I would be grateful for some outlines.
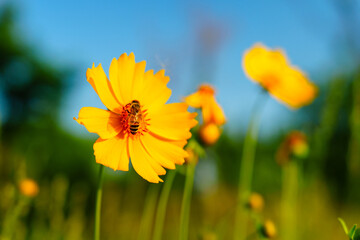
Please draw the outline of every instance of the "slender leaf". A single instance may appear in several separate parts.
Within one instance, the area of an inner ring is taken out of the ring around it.
[[[354,234],[353,239],[354,240],[360,240],[360,228],[359,228],[357,229],[356,230]]]
[[[349,236],[351,240],[353,240],[354,234],[357,227],[356,223],[350,230],[348,234],[348,236]]]
[[[342,218],[338,218],[339,221],[343,228],[344,232],[348,235],[348,229],[346,224]]]

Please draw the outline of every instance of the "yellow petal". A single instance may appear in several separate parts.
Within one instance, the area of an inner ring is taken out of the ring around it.
[[[112,168],[113,170],[117,170],[128,171],[129,167],[129,163],[128,142],[127,137],[121,134],[116,135],[118,136],[105,140],[100,138],[95,142],[94,146],[94,154],[96,158],[96,162],[105,166]]]
[[[141,137],[141,142],[143,146],[152,158],[156,161],[162,166],[169,169],[175,169],[175,165],[174,161],[163,155],[162,151],[160,151],[160,152],[156,150],[156,147],[153,147],[153,143],[149,138],[149,134],[145,134],[145,135]]]
[[[183,151],[183,147],[186,143],[187,142],[183,140],[181,141],[173,141],[164,139],[152,133],[148,133],[150,134],[144,134],[144,136],[142,136],[142,141],[144,145],[149,151],[154,154],[154,158],[158,160],[160,164],[167,160],[177,164],[183,164],[184,162],[184,158],[188,156],[188,154],[184,149]],[[155,157],[160,157],[158,158]]]
[[[121,113],[122,110],[122,106],[115,96],[111,86],[101,65],[100,63],[96,68],[93,64],[93,67],[88,69],[86,74],[88,82],[92,85],[95,91],[96,91],[104,105],[109,109],[114,112]]]
[[[114,94],[118,100],[123,106],[127,104],[127,102],[125,102],[121,94],[119,80],[119,61],[115,58],[114,57],[110,65],[109,72],[109,76],[111,85],[114,92]]]
[[[194,118],[196,117],[197,113],[189,113],[187,110],[187,105],[183,103],[173,103],[171,104],[167,104],[162,106],[158,111],[152,112],[152,109],[149,109],[148,115],[149,121],[148,129],[152,132],[165,138],[173,140],[180,140],[187,139],[191,137],[190,128],[194,127],[198,123]]]
[[[110,79],[112,87],[114,90],[115,95],[123,105],[125,105],[135,99],[140,100],[136,98],[142,91],[144,87],[144,76],[146,64],[146,60],[135,64],[135,57],[132,52],[129,56],[125,53],[120,56],[118,60],[114,58],[110,66]]]
[[[198,114],[196,113],[180,113],[178,114],[174,114],[170,116],[158,117],[154,118],[156,117],[151,118],[151,121],[149,122],[150,126],[158,128],[164,127],[165,128],[176,128],[180,130],[182,129],[185,130],[189,131],[190,128],[194,127],[197,123],[197,121],[193,118]]]
[[[204,101],[203,95],[198,92],[196,92],[184,98],[184,101],[190,106],[194,108],[200,108],[202,105]]]
[[[197,124],[197,121],[194,119],[197,114],[195,113],[179,113],[175,114],[165,115],[153,117],[149,116],[150,119],[149,124],[147,127],[150,131],[165,138],[173,140],[180,140],[187,139],[191,137],[190,129]]]
[[[215,100],[213,103],[213,112],[214,120],[213,122],[218,125],[222,125],[225,124],[226,120],[225,115],[222,108],[220,106]]]
[[[285,53],[281,49],[271,50],[267,49],[266,47],[260,44],[257,44],[245,52],[243,59],[243,69],[250,79],[254,80],[262,85],[266,85],[268,83],[263,81],[265,76],[272,74],[276,74],[282,71],[282,69],[287,67],[287,62]]]
[[[211,97],[213,98],[207,101],[207,102],[203,104],[202,111],[203,118],[204,124],[214,123],[218,125],[222,125],[225,124],[226,119],[223,111],[219,104],[216,101],[214,97]]]
[[[124,102],[129,103],[133,100],[132,97],[133,78],[134,74],[135,66],[135,57],[133,53],[131,53],[128,57],[126,53],[125,53],[120,56],[120,57],[118,61],[118,81],[114,84],[117,86],[116,91],[119,91],[121,96],[124,101]]]
[[[131,158],[131,161],[135,171],[142,177],[146,180],[153,183],[164,182],[158,176],[158,175],[152,166],[149,162],[149,156],[145,151],[140,142],[139,139],[135,138],[129,138],[129,150]]]
[[[275,98],[293,108],[299,108],[303,106],[311,103],[317,94],[317,88],[315,85],[308,81],[307,77],[300,71],[296,69],[288,68],[283,70],[282,74],[279,77],[279,83],[268,90]]]
[[[156,111],[155,112],[152,108],[150,111],[152,116],[160,116],[174,114],[183,112],[187,112],[188,106],[186,103],[169,103],[171,104],[166,104],[164,105]]]
[[[134,96],[135,98],[139,100],[142,105],[147,109],[151,109],[152,111],[156,111],[164,105],[170,97],[171,95],[171,91],[170,89],[166,87],[166,83],[163,81],[157,78],[153,75],[153,71],[151,70],[152,71],[147,71],[144,76],[144,87],[139,96]]]
[[[74,118],[78,123],[84,125],[89,132],[96,133],[103,139],[111,138],[115,136],[122,130],[122,126],[120,123],[120,116],[109,111],[104,110],[92,107],[83,107],[79,113],[79,118],[77,119]]]
[[[159,71],[155,74],[155,77],[164,83],[165,85],[169,82],[170,78],[167,76],[165,76],[165,70],[163,69]]]
[[[131,91],[131,98],[136,100],[138,95],[143,93],[142,92],[144,87],[144,78],[146,65],[146,61],[141,61],[143,62],[136,63],[134,72],[133,83]]]

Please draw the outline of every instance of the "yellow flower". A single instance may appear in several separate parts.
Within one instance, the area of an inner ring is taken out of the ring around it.
[[[24,195],[28,197],[33,197],[37,195],[39,191],[39,189],[38,185],[34,180],[30,179],[25,179],[21,181],[19,185],[20,192]]]
[[[207,124],[202,126],[199,131],[199,135],[202,141],[207,145],[212,145],[216,143],[219,138],[221,134],[221,132],[218,126],[219,125],[217,125],[213,123],[209,123]]]
[[[222,109],[215,99],[215,92],[214,88],[210,85],[206,84],[204,84],[199,87],[198,91],[190,95],[185,98],[185,102],[190,106],[196,108],[201,108],[203,117],[204,124],[213,123],[217,124],[218,125],[222,125],[226,122],[225,116]]]
[[[166,104],[171,94],[171,90],[166,86],[169,80],[163,69],[155,74],[153,70],[145,71],[146,61],[135,63],[134,53],[129,54],[122,54],[119,59],[114,58],[111,63],[109,71],[109,81],[101,65],[88,69],[86,74],[87,80],[92,86],[108,110],[104,110],[92,107],[85,107],[80,110],[77,122],[85,126],[89,132],[97,133],[100,137],[94,144],[94,154],[96,158],[96,162],[116,170],[128,171],[130,158],[135,171],[147,181],[157,183],[163,180],[158,177],[166,173],[164,168],[175,169],[175,164],[183,164],[187,153],[183,149],[187,139],[191,137],[190,129],[198,123],[195,119],[196,113],[188,113],[186,103],[176,103]]]
[[[317,94],[317,87],[309,81],[306,75],[300,70],[289,63],[284,52],[280,49],[271,50],[260,44],[255,44],[252,48],[246,51],[243,57],[243,68],[248,77],[258,83],[274,97],[281,102],[285,103],[292,108],[299,108],[312,102]]]
[[[264,206],[264,201],[263,196],[257,193],[252,193],[249,198],[248,201],[248,207],[252,210],[256,211],[257,212],[261,212]]]
[[[262,233],[263,237],[268,238],[270,239],[275,237],[277,233],[276,227],[274,223],[270,220],[266,220],[262,226],[261,231],[261,235]]]
[[[292,131],[287,135],[285,139],[280,146],[276,154],[276,158],[277,162],[281,165],[285,164],[290,161],[293,156],[297,158],[303,158],[307,156],[309,149],[306,135],[303,133],[299,131]]]

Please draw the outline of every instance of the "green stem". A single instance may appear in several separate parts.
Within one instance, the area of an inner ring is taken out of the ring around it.
[[[104,166],[100,164],[98,179],[98,183],[96,195],[95,217],[94,240],[99,240],[100,238],[100,227],[101,209],[102,192],[103,178],[103,174]]]
[[[155,225],[153,237],[153,240],[161,240],[166,212],[167,204],[170,193],[176,173],[176,170],[170,170],[167,177],[162,190],[160,197],[156,214]]]
[[[151,184],[148,190],[144,204],[144,208],[141,221],[140,226],[138,237],[139,240],[149,240],[151,236],[151,232],[154,215],[159,189],[159,185],[157,184]]]
[[[246,136],[244,141],[244,145],[242,157],[240,165],[239,176],[237,205],[235,214],[234,240],[244,240],[247,235],[246,231],[249,214],[245,207],[247,199],[250,196],[254,162],[257,142],[260,119],[260,115],[264,102],[262,101],[262,97],[263,93],[260,94],[255,103],[251,119]]]
[[[4,239],[12,239],[15,231],[16,231],[18,221],[24,209],[28,204],[29,206],[30,198],[24,196],[20,196],[19,201],[15,207],[8,213],[6,215],[3,225],[3,230],[1,234],[0,239],[2,239],[1,237],[4,237]]]
[[[182,201],[181,210],[180,221],[180,225],[179,240],[187,240],[188,238],[189,221],[190,213],[190,208],[192,193],[194,181],[194,178],[196,163],[190,163],[187,167],[186,172],[186,176],[184,192]]]
[[[298,162],[293,159],[288,164],[283,167],[282,176],[283,174],[282,181],[282,185],[281,208],[281,227],[282,231],[281,233],[282,239],[286,239],[297,240],[297,234],[296,230],[298,227],[296,222],[297,216],[297,202],[299,182],[299,175]]]

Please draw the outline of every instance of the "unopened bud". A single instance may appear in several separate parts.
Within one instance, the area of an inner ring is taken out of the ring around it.
[[[25,179],[21,181],[19,186],[20,192],[24,195],[28,197],[34,197],[38,194],[39,190],[38,184],[33,180],[31,179]]]
[[[275,224],[270,220],[266,220],[263,225],[261,229],[261,233],[263,236],[263,237],[271,239],[271,238],[275,237],[277,232],[276,229]]]
[[[299,158],[303,158],[307,157],[309,150],[307,139],[305,134],[299,131],[293,131],[288,134],[283,142],[279,148],[277,152],[277,162],[281,165],[285,164],[290,161],[291,157]]]
[[[263,197],[260,194],[256,193],[252,193],[249,198],[248,203],[248,207],[252,210],[253,210],[257,212],[261,212],[264,206],[264,201]]]
[[[212,145],[216,143],[219,138],[221,134],[219,127],[215,124],[214,123],[210,123],[201,127],[199,132],[201,140],[207,145]]]

